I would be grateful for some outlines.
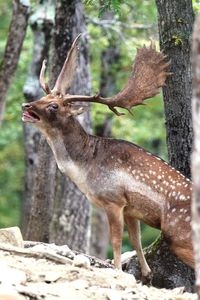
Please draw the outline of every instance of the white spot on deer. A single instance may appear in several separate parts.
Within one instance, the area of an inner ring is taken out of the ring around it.
[[[154,157],[158,160],[160,161],[162,160],[158,157]]]
[[[190,222],[191,220],[191,216],[187,216],[185,219],[186,222]]]
[[[172,213],[176,212],[176,208],[173,208],[171,211]]]
[[[179,200],[183,201],[187,200],[186,199],[185,195],[181,194],[183,195],[180,195]]]
[[[185,237],[187,238],[185,239],[189,239],[191,236],[191,232],[189,233],[187,233]]]

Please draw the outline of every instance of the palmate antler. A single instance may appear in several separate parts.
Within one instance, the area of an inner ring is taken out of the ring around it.
[[[108,105],[109,108],[118,115],[122,115],[114,107],[120,107],[129,110],[134,106],[143,104],[144,100],[152,97],[159,93],[159,88],[165,84],[166,77],[172,73],[165,71],[170,64],[171,61],[165,62],[165,57],[162,52],[157,52],[153,42],[149,47],[144,47],[137,50],[137,54],[132,69],[132,73],[126,86],[117,94],[111,97],[105,98],[102,97],[98,94],[92,96],[76,95],[65,95],[65,90],[70,87],[74,75],[77,62],[77,46],[80,35],[79,34],[74,41],[68,54],[65,62],[53,90],[50,90],[44,79],[45,64],[43,62],[43,66],[41,70],[40,81],[41,85],[46,93],[51,93],[63,95],[65,105],[66,104],[79,101],[84,102],[94,102]]]
[[[113,111],[118,115],[120,115],[114,107],[119,107],[124,108],[130,111],[131,107],[143,104],[144,100],[152,97],[159,93],[159,88],[165,84],[166,77],[172,73],[166,71],[167,67],[170,65],[170,61],[165,62],[165,57],[162,52],[157,52],[154,44],[152,42],[149,47],[145,47],[138,49],[137,53],[132,69],[132,74],[128,81],[127,85],[116,95],[111,97],[105,98],[101,97],[99,93],[93,96],[71,95],[65,95],[65,103],[80,101],[85,102],[93,102],[105,104]]]

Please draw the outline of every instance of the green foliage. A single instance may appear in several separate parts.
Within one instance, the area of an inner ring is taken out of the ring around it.
[[[4,227],[18,225],[20,224],[20,216],[23,196],[24,180],[24,162],[23,139],[23,131],[21,119],[21,104],[23,101],[23,84],[24,84],[27,72],[27,67],[31,57],[31,33],[28,31],[20,58],[17,71],[6,100],[6,109],[3,123],[0,129],[0,227]],[[11,16],[11,0],[5,3],[0,2],[0,26],[1,30],[0,47],[0,59],[2,58]]]
[[[200,0],[192,0],[194,12],[197,14],[200,10]]]
[[[114,11],[116,13],[120,13],[121,4],[125,2],[122,0],[108,0],[104,1],[88,0],[84,0],[84,3],[87,5],[91,5],[100,4],[99,11],[99,16],[102,16],[106,11],[111,10],[109,11]]]

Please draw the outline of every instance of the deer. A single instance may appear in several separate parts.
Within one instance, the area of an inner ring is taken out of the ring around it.
[[[46,83],[45,77],[46,61],[43,62],[40,74],[40,84],[46,95],[40,99],[32,102],[22,104],[22,121],[31,123],[38,128],[45,137],[52,150],[59,169],[63,173],[71,179],[90,202],[103,209],[107,215],[114,258],[114,267],[121,269],[121,247],[124,222],[126,224],[131,244],[135,248],[143,277],[147,278],[151,275],[151,271],[145,258],[141,243],[140,220],[150,226],[161,230],[172,252],[185,263],[194,268],[194,261],[191,237],[191,201],[192,185],[191,181],[163,160],[131,142],[88,134],[82,127],[76,117],[87,109],[84,104],[91,102],[106,105],[118,116],[123,115],[115,107],[119,107],[130,111],[132,107],[144,104],[144,100],[151,98],[159,93],[159,89],[164,85],[167,77],[171,73],[167,71],[170,63],[162,52],[158,52],[153,41],[148,47],[144,46],[138,49],[132,68],[132,72],[128,81],[120,92],[112,97],[104,98],[98,93],[92,96],[67,94],[73,80],[78,60],[78,50],[79,34],[73,42],[53,89]]]

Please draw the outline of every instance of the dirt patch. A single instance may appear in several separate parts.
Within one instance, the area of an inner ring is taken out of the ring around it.
[[[130,300],[135,299],[144,300],[197,300],[196,294],[184,293],[184,288],[177,288],[173,290],[159,289],[152,287],[148,287],[136,282],[134,276],[111,268],[99,268],[92,266],[90,260],[84,256],[77,256],[69,250],[67,256],[63,257],[63,261],[61,255],[52,250],[52,245],[48,250],[46,246],[34,247],[28,250],[9,246],[7,250],[1,247],[0,254],[0,300],[30,299],[43,300],[43,299],[54,300],[60,299],[67,300],[86,300],[91,299],[106,300]]]

